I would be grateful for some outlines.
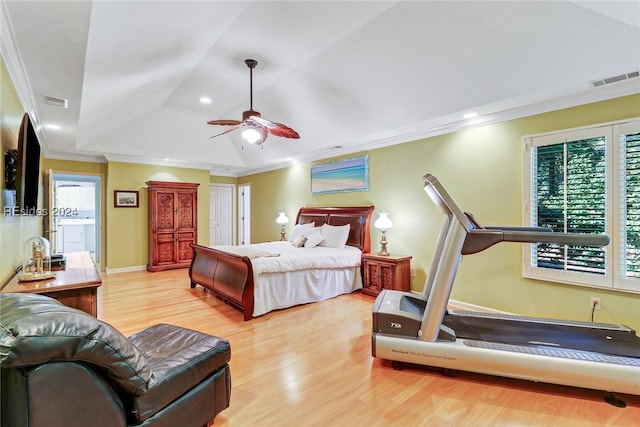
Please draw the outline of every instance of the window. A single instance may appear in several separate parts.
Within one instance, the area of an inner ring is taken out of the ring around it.
[[[631,291],[640,291],[640,120],[631,120],[548,134],[525,137],[525,190],[525,223],[532,226],[549,227],[555,232],[607,234],[612,242],[604,248],[543,243],[525,246],[523,276],[537,279]]]

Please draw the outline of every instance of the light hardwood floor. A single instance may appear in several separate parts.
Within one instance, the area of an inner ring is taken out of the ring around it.
[[[422,369],[394,370],[389,362],[371,357],[371,310],[374,299],[358,292],[322,302],[276,311],[244,323],[241,313],[198,287],[190,290],[187,269],[153,273],[143,272],[105,274],[98,295],[98,317],[129,335],[155,323],[170,323],[227,338],[231,344],[232,395],[230,407],[216,417],[215,426],[556,426],[640,426],[640,396],[621,395],[628,405],[625,409],[613,407],[602,400],[604,392],[521,381],[461,372],[455,377],[446,377],[441,371]]]

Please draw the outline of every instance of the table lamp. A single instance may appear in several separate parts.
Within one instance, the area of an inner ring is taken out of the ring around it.
[[[285,226],[289,221],[288,217],[286,216],[285,212],[279,212],[275,222],[281,226],[281,236],[280,241],[285,241],[286,239]]]
[[[386,231],[391,228],[392,228],[393,224],[388,217],[388,213],[384,212],[379,213],[379,218],[375,222],[373,226],[382,232],[381,243],[381,249],[378,255],[383,256],[388,256],[390,255],[387,249]]]

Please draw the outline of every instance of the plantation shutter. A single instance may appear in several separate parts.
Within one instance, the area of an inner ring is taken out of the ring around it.
[[[606,234],[610,239],[610,244],[603,248],[580,247],[555,244],[533,244],[524,246],[523,263],[523,277],[584,286],[592,286],[624,291],[640,292],[640,119],[631,119],[550,133],[524,137],[525,185],[524,221],[527,225],[547,227],[557,232]]]
[[[554,232],[596,233],[601,234],[605,232],[606,220],[606,137],[597,137],[537,147],[533,149],[534,172],[532,202],[533,200],[532,219],[533,226],[550,227]],[[532,265],[551,269],[602,274],[606,273],[605,251],[601,248],[553,244],[535,244],[532,253]]]
[[[623,251],[622,262],[622,270],[627,278],[640,278],[640,132],[624,135],[621,139],[621,171],[625,171],[621,175],[621,211],[623,228],[621,226]]]

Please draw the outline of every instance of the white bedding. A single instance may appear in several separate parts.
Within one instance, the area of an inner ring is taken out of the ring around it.
[[[358,248],[347,246],[343,249],[339,249],[327,247],[301,248],[294,247],[290,242],[281,241],[247,245],[252,253],[264,253],[269,255],[252,257],[251,261],[254,274],[254,318],[272,310],[290,307],[296,305],[324,300],[362,288],[360,269],[362,252]],[[224,251],[224,247],[213,247]]]

